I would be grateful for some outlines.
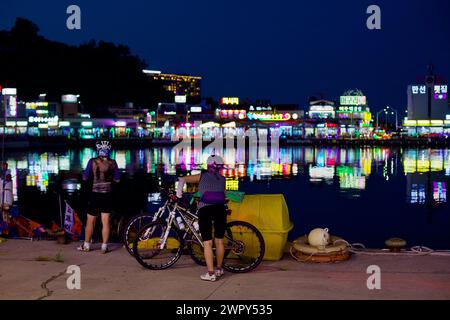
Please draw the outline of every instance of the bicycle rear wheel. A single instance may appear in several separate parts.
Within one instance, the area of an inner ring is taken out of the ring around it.
[[[247,222],[239,221],[234,221],[227,224],[227,230],[231,230],[232,237],[228,237],[227,233],[224,239],[225,252],[229,252],[225,257],[223,263],[223,268],[229,272],[238,273],[246,273],[256,268],[260,264],[263,259],[265,251],[265,245],[263,237],[257,228]]]
[[[206,266],[206,263],[204,255],[203,247],[194,236],[191,238],[193,239],[188,241],[188,250],[191,257],[194,262],[202,266]],[[231,229],[227,228],[224,236],[232,239],[232,234]],[[226,258],[231,251],[230,247],[229,249],[225,248],[225,253],[224,255]],[[213,240],[213,250],[215,253],[215,244]]]
[[[142,227],[147,225],[153,221],[153,214],[148,213],[144,213],[135,216],[131,218],[126,225],[123,230],[122,236],[122,240],[127,251],[133,256],[133,244],[137,234]]]
[[[161,241],[167,229],[167,223],[162,221],[156,221],[145,226],[139,231],[133,243],[133,250],[134,256],[139,263],[146,268],[154,270],[160,270],[168,268],[178,261],[182,253],[182,250],[184,246],[184,241],[180,230],[172,226],[169,232],[169,235],[163,248],[160,248]]]

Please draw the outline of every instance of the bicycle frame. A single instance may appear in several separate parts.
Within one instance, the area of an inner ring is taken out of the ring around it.
[[[199,233],[198,233],[190,222],[191,221],[193,222],[198,221],[197,215],[191,213],[190,210],[179,206],[178,204],[175,204],[174,208],[170,211],[169,216],[167,220],[167,227],[162,238],[159,244],[159,249],[163,249],[165,245],[169,235],[171,229],[174,223],[175,218],[178,212],[181,217],[185,224],[186,224],[187,230],[185,228],[184,239],[190,232],[195,237],[203,248],[203,242]],[[149,229],[149,232],[153,232],[153,229]]]
[[[185,231],[185,237],[191,232],[192,234],[197,240],[201,245],[203,248],[203,241],[198,231],[194,229],[193,223],[197,221],[198,223],[198,218],[197,214],[195,214],[191,213],[188,209],[180,207],[177,207],[177,212],[178,212],[185,223],[187,227],[187,231]]]
[[[162,217],[169,204],[169,200],[166,200],[163,206],[160,207],[153,217],[152,222],[154,222]]]

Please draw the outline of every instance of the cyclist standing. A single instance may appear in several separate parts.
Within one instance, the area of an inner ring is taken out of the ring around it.
[[[90,159],[83,174],[83,180],[86,181],[93,178],[93,183],[89,198],[87,221],[85,232],[85,242],[77,249],[81,251],[90,251],[90,244],[93,233],[96,220],[99,215],[101,215],[102,229],[102,243],[101,250],[103,254],[109,252],[108,248],[108,244],[110,232],[110,222],[109,220],[112,209],[113,196],[112,198],[112,183],[120,181],[120,175],[116,161],[110,158],[111,145],[109,141],[100,141],[96,143],[98,157]]]
[[[225,234],[227,219],[225,204],[225,193],[226,181],[224,177],[220,175],[220,170],[223,166],[224,162],[220,156],[212,155],[207,160],[207,170],[197,175],[193,175],[180,178],[177,189],[177,197],[182,198],[184,183],[199,183],[200,200],[198,204],[198,214],[200,231],[204,246],[204,254],[208,272],[200,276],[201,279],[207,281],[215,281],[224,274],[222,266],[224,255],[224,248],[223,239]],[[216,250],[217,269],[214,269],[214,256],[212,246],[212,228],[214,224],[214,239]]]

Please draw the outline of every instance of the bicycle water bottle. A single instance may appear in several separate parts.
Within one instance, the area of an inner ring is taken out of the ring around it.
[[[177,217],[176,220],[178,224],[180,230],[184,230],[185,228],[184,222],[183,221],[181,217]]]
[[[194,221],[193,226],[194,228],[198,233],[199,229],[199,225],[197,221]]]

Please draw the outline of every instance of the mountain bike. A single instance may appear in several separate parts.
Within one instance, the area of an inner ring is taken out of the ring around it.
[[[198,218],[189,205],[178,199],[172,191],[167,203],[169,214],[165,220],[161,217],[140,229],[133,242],[133,252],[137,261],[146,268],[153,270],[161,270],[169,268],[177,262],[181,256],[186,243],[189,254],[193,261],[200,265],[205,266],[206,264],[203,252],[203,243],[198,228]],[[265,243],[262,235],[256,227],[244,221],[232,221],[227,224],[224,239],[225,252],[223,266],[225,270],[235,273],[244,273],[255,269],[262,261],[265,251]]]

